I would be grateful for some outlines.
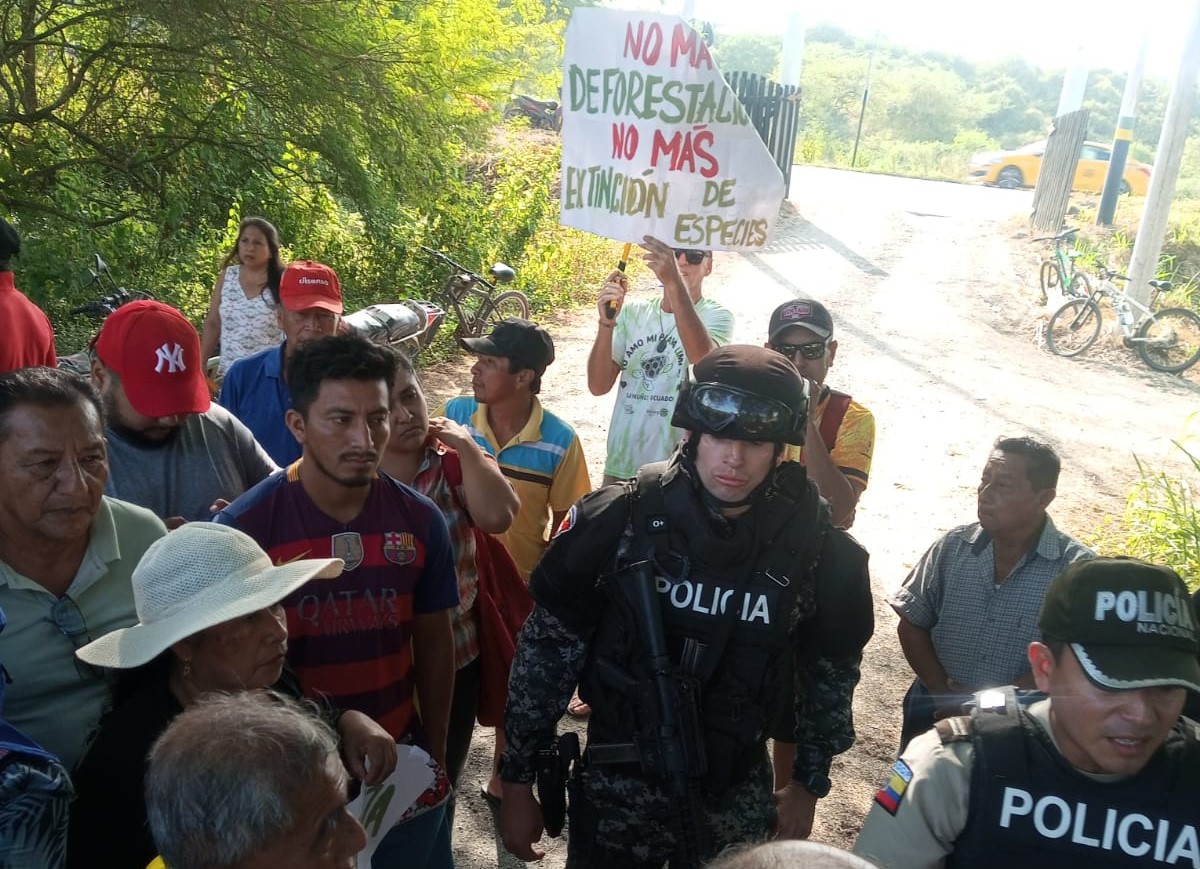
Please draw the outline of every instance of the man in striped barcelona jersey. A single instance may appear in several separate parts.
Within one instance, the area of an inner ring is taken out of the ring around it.
[[[322,338],[297,347],[286,369],[293,405],[287,412],[287,424],[304,450],[300,459],[242,495],[215,518],[248,533],[280,564],[299,559],[337,557],[345,560],[345,571],[339,578],[304,587],[284,600],[290,639],[287,658],[308,692],[327,695],[338,708],[360,710],[382,724],[398,742],[415,743],[428,751],[438,767],[435,782],[383,841],[371,860],[374,867],[402,865],[427,869],[450,869],[453,865],[445,811],[449,788],[444,769],[448,720],[455,668],[451,617],[459,597],[446,522],[433,502],[377,470],[389,434],[390,392],[394,383],[395,357],[390,350],[353,335]]]

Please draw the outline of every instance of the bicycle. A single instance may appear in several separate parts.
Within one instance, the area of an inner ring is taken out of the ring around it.
[[[1082,254],[1075,249],[1067,250],[1064,243],[1076,235],[1079,228],[1070,228],[1057,235],[1036,238],[1031,241],[1054,241],[1055,249],[1052,258],[1042,261],[1040,269],[1040,283],[1043,305],[1048,298],[1047,291],[1060,286],[1063,297],[1084,298],[1091,295],[1092,289],[1087,275],[1076,268],[1075,261]]]
[[[450,266],[452,270],[436,301],[443,302],[443,307],[454,310],[457,323],[455,333],[457,339],[479,337],[497,322],[507,318],[529,318],[530,309],[527,297],[519,290],[507,290],[496,295],[496,284],[511,282],[515,276],[513,269],[502,263],[496,263],[488,271],[491,281],[461,265],[442,252],[421,245],[422,250],[443,264]]]
[[[1134,349],[1145,363],[1154,370],[1172,373],[1182,372],[1200,360],[1200,314],[1186,308],[1172,307],[1155,312],[1112,284],[1114,279],[1128,282],[1129,278],[1110,269],[1101,271],[1101,283],[1088,297],[1069,300],[1052,315],[1046,329],[1047,345],[1054,354],[1066,357],[1076,356],[1090,348],[1098,338],[1103,322],[1098,301],[1107,295],[1116,311],[1125,346]],[[1149,284],[1152,289],[1151,306],[1158,292],[1172,289],[1169,281],[1150,280]]]

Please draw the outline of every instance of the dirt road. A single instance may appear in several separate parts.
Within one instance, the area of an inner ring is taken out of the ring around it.
[[[734,311],[737,342],[762,344],[770,310],[788,298],[807,295],[824,300],[835,316],[839,349],[829,383],[850,392],[876,415],[877,442],[869,487],[860,504],[853,532],[869,550],[877,600],[877,632],[868,649],[855,704],[858,743],[834,763],[834,792],[819,805],[814,838],[839,845],[850,844],[894,751],[899,723],[899,701],[911,677],[895,638],[895,618],[884,601],[928,545],[946,529],[974,519],[974,490],[991,444],[1000,435],[1031,434],[1056,446],[1065,464],[1056,501],[1050,509],[1061,529],[1086,535],[1107,516],[1119,514],[1126,489],[1137,474],[1134,455],[1155,464],[1174,463],[1170,441],[1181,436],[1188,416],[1200,408],[1198,383],[1148,371],[1126,351],[1076,360],[1056,358],[1038,347],[1035,337],[1039,311],[1033,307],[1038,252],[1013,237],[1014,218],[1029,211],[1031,193],[797,167],[792,178],[791,205],[769,249],[754,255],[719,254],[705,292]],[[552,326],[558,357],[543,383],[544,404],[578,427],[595,481],[599,480],[612,397],[594,398],[585,390],[585,361],[595,329],[595,309],[562,312]],[[476,740],[455,830],[456,858],[461,869],[496,866],[488,813],[478,793],[492,742],[482,731]],[[438,398],[460,393],[467,365],[457,362],[429,374],[430,389]],[[551,840],[544,866],[561,867],[566,846]]]

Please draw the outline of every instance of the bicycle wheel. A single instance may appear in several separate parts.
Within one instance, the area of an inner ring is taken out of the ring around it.
[[[1040,287],[1044,296],[1050,289],[1058,287],[1062,282],[1062,277],[1060,269],[1057,263],[1052,260],[1047,260],[1041,263],[1040,276]]]
[[[1099,335],[1101,327],[1101,313],[1099,307],[1088,299],[1075,299],[1066,303],[1053,314],[1046,329],[1046,338],[1049,349],[1058,356],[1071,357],[1082,353],[1094,344]]]
[[[530,311],[529,303],[524,294],[516,290],[509,290],[498,295],[489,303],[480,316],[480,320],[490,328],[503,319],[512,318],[528,319]]]
[[[1069,283],[1063,283],[1062,287],[1064,296],[1084,299],[1090,296],[1092,292],[1090,282],[1086,274],[1082,272],[1075,272]]]
[[[1138,354],[1149,367],[1162,372],[1180,372],[1194,365],[1200,358],[1200,315],[1190,309],[1180,308],[1168,308],[1154,314],[1144,322],[1137,332],[1134,345]]]

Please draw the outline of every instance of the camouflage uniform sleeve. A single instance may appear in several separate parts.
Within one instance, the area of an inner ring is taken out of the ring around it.
[[[802,638],[796,650],[795,685],[796,715],[796,753],[793,776],[802,781],[811,773],[827,774],[834,756],[849,749],[855,741],[852,708],[854,690],[859,680],[862,651],[874,631],[874,609],[866,551],[849,535],[837,529],[830,529],[824,542],[818,569],[816,611],[809,626],[798,633]]]
[[[577,633],[539,604],[528,618],[520,635],[510,675],[504,725],[507,744],[500,763],[500,775],[503,780],[518,783],[532,783],[535,777],[535,761],[538,750],[552,746],[558,725],[577,683],[585,661],[586,638]]]
[[[853,693],[860,677],[861,655],[817,659],[798,661],[796,675],[796,689],[797,741],[793,777],[802,781],[813,771],[827,776],[834,755],[847,751],[855,741],[852,708]]]

